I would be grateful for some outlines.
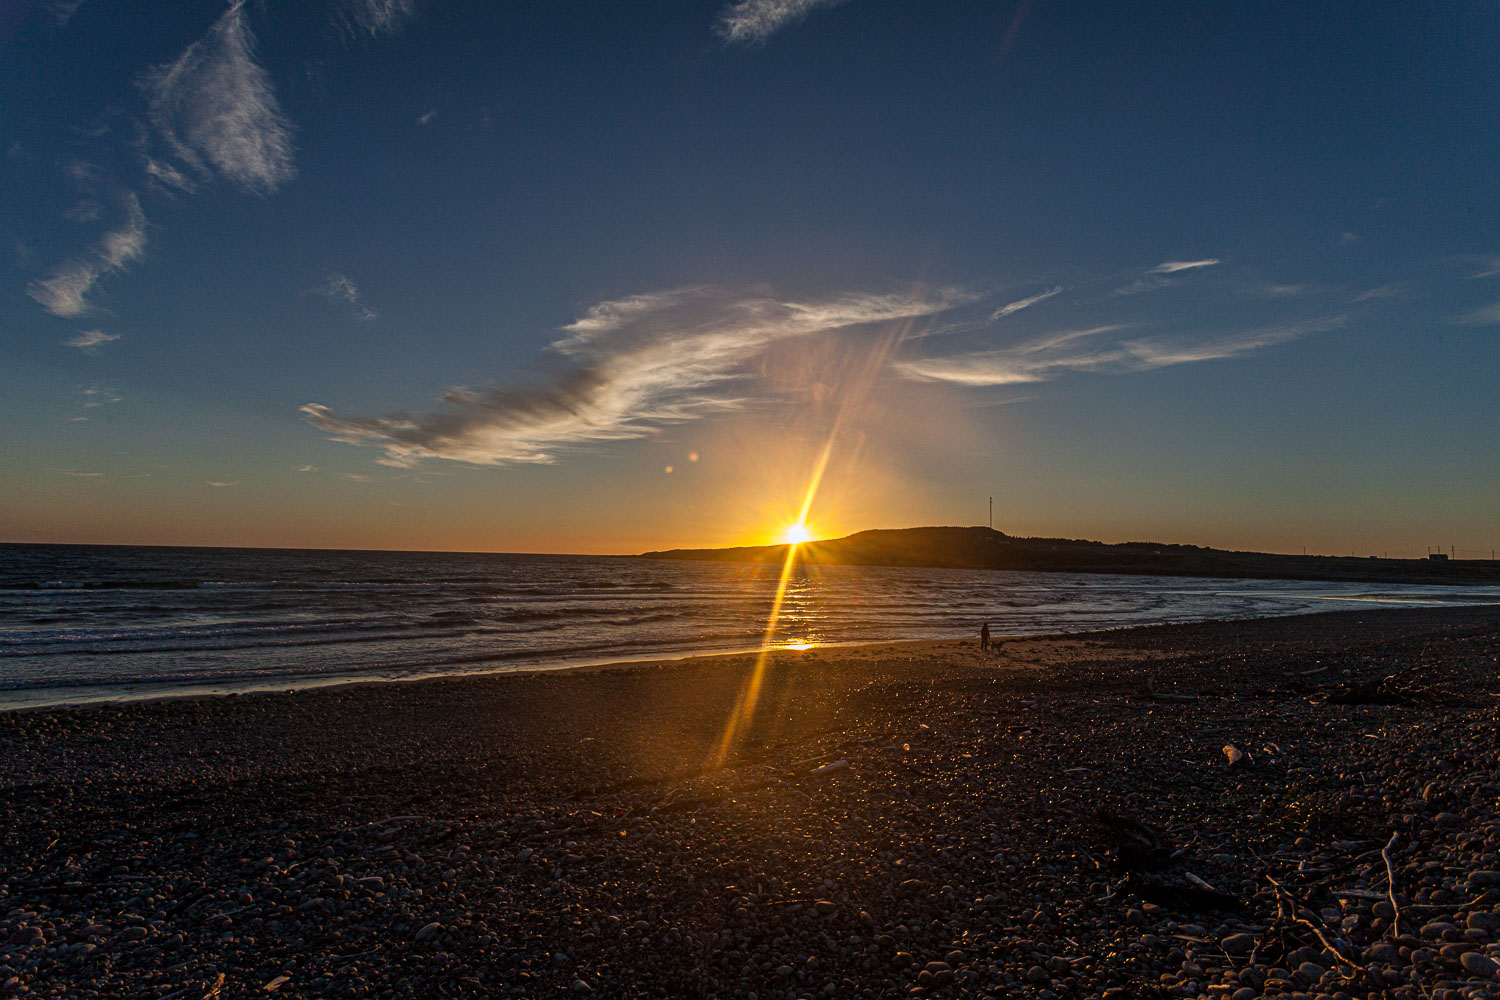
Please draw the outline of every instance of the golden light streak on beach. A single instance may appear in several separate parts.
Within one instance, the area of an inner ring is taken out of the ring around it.
[[[750,677],[726,723],[725,731],[714,756],[714,766],[722,766],[732,749],[741,728],[748,725],[753,718],[758,702],[768,660],[773,648],[772,644],[789,581],[796,563],[799,542],[794,541],[789,544],[777,584],[760,650]],[[837,433],[836,425],[822,449],[807,487],[796,525],[805,526],[806,518],[815,498],[832,452]]]
[[[913,324],[909,321],[892,328],[870,353],[862,372],[842,394],[838,411],[811,473],[797,518],[787,530],[788,547],[776,588],[761,645],[753,670],[725,724],[725,730],[711,761],[715,767],[724,766],[742,729],[747,728],[753,719],[759,699],[769,658],[774,649],[772,645],[789,581],[797,560],[798,547],[808,536],[806,523],[846,419],[877,379],[888,356],[909,334]],[[804,538],[794,538],[791,533],[799,529]],[[798,643],[787,648],[807,648],[808,644]]]

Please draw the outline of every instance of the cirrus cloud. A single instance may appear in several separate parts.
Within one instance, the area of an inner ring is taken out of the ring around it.
[[[141,83],[150,101],[150,119],[174,156],[200,175],[214,172],[254,193],[270,194],[295,175],[290,123],[281,111],[268,73],[255,59],[254,38],[247,22],[243,0],[236,0],[204,36],[187,47],[175,62],[151,69]],[[182,178],[173,168],[157,164],[156,176]]]
[[[1343,326],[1347,317],[1337,316],[1304,322],[1261,328],[1198,339],[1138,338],[1105,340],[1107,335],[1128,327],[1113,325],[1059,332],[1004,348],[898,362],[894,367],[898,374],[917,381],[944,382],[971,387],[1047,382],[1074,372],[1135,372],[1181,364],[1238,357],[1263,348]]]
[[[785,300],[763,292],[734,293],[701,285],[601,302],[563,329],[564,336],[551,344],[548,352],[568,365],[558,376],[537,385],[481,389],[455,388],[443,395],[441,409],[425,415],[394,414],[380,417],[339,417],[323,404],[309,403],[299,409],[313,425],[341,441],[383,448],[382,464],[408,466],[427,458],[442,458],[480,465],[555,462],[560,450],[590,443],[645,437],[664,426],[740,409],[750,400],[727,387],[750,377],[753,361],[772,345],[783,340],[932,316],[971,299],[956,289],[899,294],[852,293],[805,300]]]
[[[756,45],[764,42],[779,30],[800,22],[815,10],[839,5],[846,0],[736,0],[720,10],[716,23],[716,30],[726,44]]]
[[[29,282],[26,293],[48,312],[60,317],[71,318],[82,315],[91,309],[87,296],[101,277],[121,270],[143,255],[146,242],[145,219],[138,197],[132,191],[124,200],[126,219],[123,225],[104,234],[85,256],[74,258],[57,267],[48,279]]]

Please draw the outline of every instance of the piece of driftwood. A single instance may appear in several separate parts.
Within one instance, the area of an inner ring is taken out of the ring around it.
[[[1157,692],[1153,677],[1148,676],[1146,683],[1146,690],[1149,697],[1156,701],[1177,702],[1189,703],[1199,701],[1198,696],[1181,694]]]
[[[1396,888],[1393,864],[1389,852],[1398,841],[1400,836],[1399,831],[1393,833],[1390,839],[1381,852],[1387,870],[1388,882],[1387,886],[1389,901],[1393,910],[1393,917],[1390,929],[1393,935],[1399,935],[1400,910],[1396,900]]]

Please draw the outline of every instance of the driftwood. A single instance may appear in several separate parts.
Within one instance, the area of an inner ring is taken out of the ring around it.
[[[1382,850],[1381,855],[1385,863],[1388,879],[1387,889],[1390,903],[1393,910],[1393,918],[1391,924],[1392,935],[1399,935],[1400,910],[1396,901],[1396,890],[1394,870],[1389,851],[1397,843],[1400,836],[1399,832],[1394,832],[1389,841]]]
[[[1148,677],[1146,683],[1146,691],[1149,697],[1156,701],[1179,702],[1189,703],[1198,701],[1199,696],[1159,692],[1155,689],[1154,677]]]

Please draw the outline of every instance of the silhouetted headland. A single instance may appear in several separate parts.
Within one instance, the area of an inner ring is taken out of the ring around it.
[[[1276,554],[1222,550],[1193,545],[1150,542],[1106,543],[1081,539],[1013,537],[986,527],[946,527],[865,530],[842,538],[804,543],[798,547],[797,558],[808,563],[1056,572],[1068,572],[1466,585],[1500,584],[1500,562],[1490,560],[1391,559],[1374,557]],[[779,563],[787,559],[787,544],[713,549],[676,549],[643,553],[644,558]]]

